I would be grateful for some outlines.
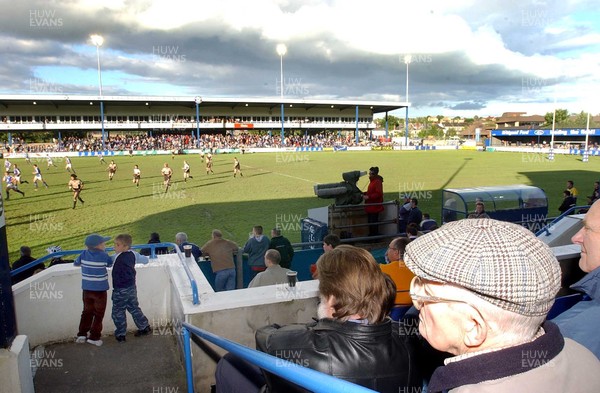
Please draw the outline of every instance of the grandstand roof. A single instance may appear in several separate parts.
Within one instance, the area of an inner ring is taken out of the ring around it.
[[[27,95],[0,95],[0,109],[8,108],[12,105],[27,105],[50,104],[57,108],[61,106],[80,105],[84,103],[98,101],[110,102],[124,106],[171,106],[195,107],[195,100],[200,98],[202,107],[219,106],[227,106],[233,108],[246,106],[276,108],[283,103],[287,107],[308,109],[319,108],[326,108],[343,110],[358,107],[362,109],[369,109],[374,113],[387,112],[410,106],[408,102],[392,102],[352,100],[332,100],[285,98],[272,97],[268,98],[201,97],[189,96],[101,96],[95,95],[35,94]]]

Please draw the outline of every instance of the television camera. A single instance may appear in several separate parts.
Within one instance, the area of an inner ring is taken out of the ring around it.
[[[352,171],[348,172],[342,173],[343,182],[336,183],[318,184],[314,186],[314,193],[320,198],[335,198],[335,205],[356,205],[362,203],[363,199],[363,193],[356,185],[356,184],[360,177],[366,175],[367,171]]]

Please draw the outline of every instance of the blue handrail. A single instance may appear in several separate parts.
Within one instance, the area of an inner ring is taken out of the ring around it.
[[[196,327],[188,323],[184,322],[182,324],[184,337],[188,344],[184,343],[184,347],[186,363],[186,370],[188,385],[188,392],[193,393],[194,389],[192,376],[191,353],[189,342],[189,335],[188,331],[214,344],[267,371],[277,375],[291,382],[316,393],[342,393],[374,393],[374,391],[365,387],[348,382],[306,367],[302,366],[244,346]]]
[[[191,285],[192,291],[193,304],[199,304],[198,286],[189,268],[185,262],[185,256],[179,249],[176,243],[165,242],[161,243],[154,243],[142,245],[134,245],[130,247],[133,249],[138,249],[151,248],[151,254],[150,258],[153,259],[157,258],[155,250],[156,248],[165,247],[172,247],[177,254],[183,266]],[[70,255],[80,254],[85,250],[82,249],[78,250],[70,250],[54,252],[37,259],[29,263],[10,272],[11,277],[30,268],[53,258]],[[107,247],[105,251],[114,251],[114,247]]]
[[[534,234],[538,237],[545,233],[547,237],[551,235],[550,230],[551,227],[565,217],[572,214],[578,209],[588,209],[592,206],[587,205],[583,205],[581,206],[574,206],[570,208],[566,211],[555,218],[548,224],[542,228],[537,232]]]

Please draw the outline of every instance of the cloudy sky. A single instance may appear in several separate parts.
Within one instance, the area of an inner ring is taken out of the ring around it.
[[[406,101],[406,54],[412,55],[409,71],[409,99],[412,115],[485,116],[510,111],[525,111],[531,114],[543,114],[552,110],[555,98],[558,107],[600,113],[600,13],[597,0],[505,0],[501,1],[437,0],[404,1],[394,0],[189,0],[0,0],[0,94],[98,94],[96,51],[88,36],[94,33],[102,35],[105,41],[100,50],[104,95],[145,95],[231,97],[271,97],[279,95],[280,58],[276,51],[277,44],[286,43],[288,53],[283,57],[285,96],[293,98],[352,99]]]

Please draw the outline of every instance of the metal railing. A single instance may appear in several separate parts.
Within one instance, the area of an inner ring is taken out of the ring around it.
[[[188,393],[194,393],[191,347],[190,342],[191,338],[190,334],[200,337],[269,372],[279,376],[293,383],[316,393],[374,393],[373,390],[352,383],[288,361],[244,346],[196,327],[183,321],[182,330],[184,341],[184,353]]]
[[[551,234],[550,230],[554,225],[565,217],[574,214],[575,211],[579,209],[588,209],[592,206],[587,205],[584,205],[580,206],[574,206],[570,208],[566,211],[557,217],[553,219],[550,223],[546,225],[534,234],[538,237],[545,233],[546,236],[550,236]]]
[[[163,243],[156,243],[141,245],[134,245],[130,247],[133,249],[150,249],[151,253],[150,258],[153,259],[157,258],[156,252],[156,248],[161,248],[168,247],[173,248],[182,263],[184,269],[189,280],[192,291],[192,300],[195,305],[200,303],[199,299],[197,282],[193,277],[191,271],[187,265],[185,256],[179,249],[176,243],[165,242]],[[13,270],[10,273],[11,277],[28,269],[53,258],[71,255],[80,254],[85,250],[81,249],[79,250],[70,250],[54,252],[37,259],[23,266]],[[107,247],[105,251],[114,251],[113,247]]]

